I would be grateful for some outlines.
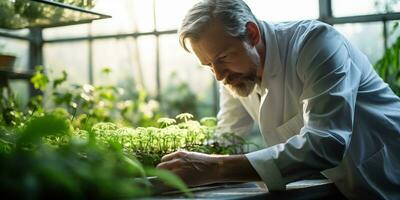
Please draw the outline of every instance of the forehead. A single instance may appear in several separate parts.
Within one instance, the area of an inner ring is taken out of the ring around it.
[[[194,52],[201,62],[209,62],[219,54],[223,52],[231,50],[235,48],[238,48],[241,43],[240,39],[231,36],[225,32],[222,26],[218,23],[213,23],[207,27],[205,31],[201,34],[199,39],[194,40],[190,40],[190,43]]]

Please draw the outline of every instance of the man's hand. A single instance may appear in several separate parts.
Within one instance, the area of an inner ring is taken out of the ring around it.
[[[161,163],[156,167],[159,168],[169,170],[179,176],[187,185],[191,187],[221,182],[232,182],[255,181],[261,180],[259,176],[244,155],[234,155],[230,156],[226,155],[210,155],[201,153],[184,151],[178,151],[164,156],[161,160]]]
[[[219,182],[219,171],[221,162],[216,155],[209,155],[201,153],[184,151],[179,151],[166,155],[161,159],[161,163],[157,165],[157,168],[165,169],[171,171],[180,177],[187,185],[191,187]]]

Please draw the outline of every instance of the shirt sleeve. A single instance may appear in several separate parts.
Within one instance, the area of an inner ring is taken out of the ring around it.
[[[286,142],[258,151],[250,153],[246,155],[252,165],[266,184],[269,190],[284,190],[286,184],[338,165],[342,159],[349,144],[352,132],[356,100],[361,74],[349,55],[348,46],[343,37],[328,25],[319,25],[321,26],[311,31],[305,38],[297,60],[297,66],[298,75],[303,82],[303,90],[300,99],[303,106],[304,127],[301,128],[300,133],[290,138]]]
[[[244,107],[240,101],[240,100],[232,96],[228,90],[224,86],[220,85],[220,109],[217,116],[218,122],[217,134],[225,133],[230,132],[237,134],[241,136],[247,136],[250,132],[253,126],[254,122],[250,115]]]

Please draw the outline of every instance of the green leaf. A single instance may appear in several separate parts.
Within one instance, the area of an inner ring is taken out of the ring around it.
[[[109,67],[106,67],[104,68],[100,71],[104,74],[106,74],[106,75],[111,73],[112,71],[113,70]]]
[[[215,127],[217,124],[217,119],[214,117],[205,117],[201,119],[200,122],[203,125],[209,127]]]
[[[189,190],[185,183],[178,177],[172,173],[168,171],[158,169],[150,168],[145,170],[148,176],[155,176],[167,185],[177,189],[186,194],[187,196],[192,197],[193,197],[193,195]]]
[[[139,162],[135,160],[133,160],[125,156],[124,155],[123,160],[127,166],[128,168],[129,166],[128,170],[132,173],[136,173],[137,171],[139,175],[140,174],[141,177],[146,177],[146,175],[145,171],[143,167],[140,163],[141,162]]]
[[[176,123],[176,120],[175,119],[167,118],[160,118],[157,120],[157,124],[158,123],[163,127],[169,126]]]
[[[36,117],[30,120],[24,128],[22,132],[21,136],[18,141],[21,142],[35,143],[39,141],[42,137],[47,136],[53,135],[56,136],[62,136],[66,135],[70,133],[70,123],[63,117],[53,114],[48,114],[50,115],[45,115],[40,117]]]
[[[31,81],[34,86],[34,88],[38,89],[42,91],[44,91],[49,81],[48,77],[43,73],[44,68],[41,66],[37,66],[35,70],[35,74],[34,75],[31,79]]]
[[[53,89],[57,89],[56,88],[67,80],[67,77],[68,75],[64,69],[62,72],[63,73],[62,77],[58,78],[56,78],[53,82]]]
[[[176,119],[183,120],[186,122],[189,120],[187,119],[192,119],[194,116],[192,114],[188,113],[182,113],[178,115],[177,114]]]

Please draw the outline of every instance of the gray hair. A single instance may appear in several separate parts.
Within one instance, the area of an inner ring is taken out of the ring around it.
[[[239,38],[243,40],[247,40],[247,30],[246,25],[249,21],[258,24],[258,20],[253,14],[251,10],[246,3],[242,0],[202,0],[194,5],[188,12],[185,17],[179,30],[179,41],[181,45],[185,50],[189,52],[189,51],[184,41],[189,38],[192,39],[199,39],[202,32],[211,24],[214,19],[218,19],[222,23],[227,34],[231,36]]]

